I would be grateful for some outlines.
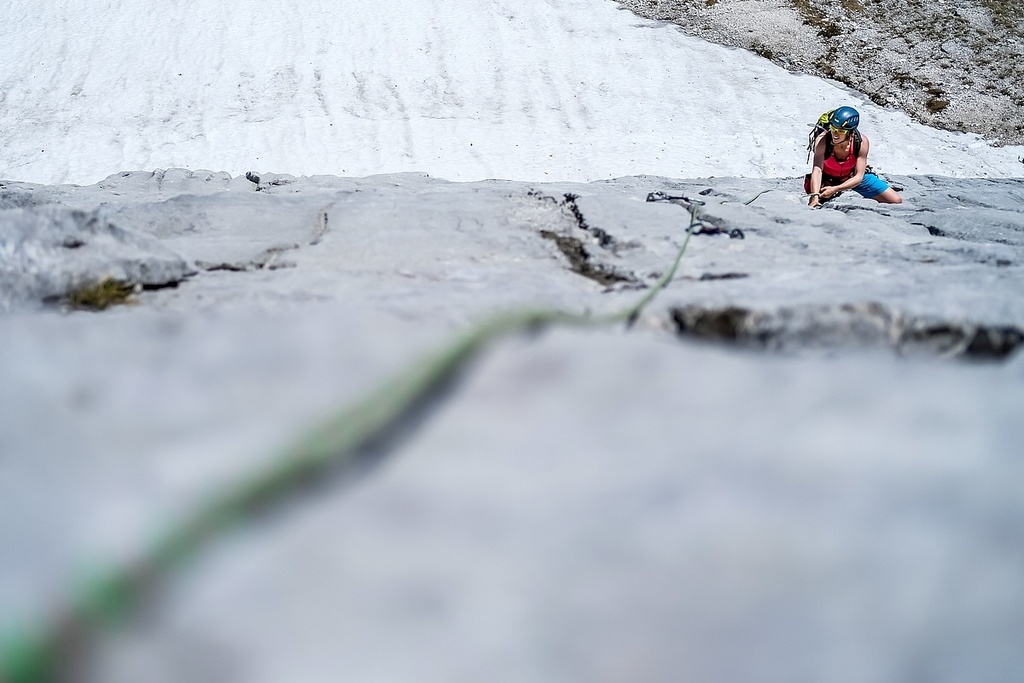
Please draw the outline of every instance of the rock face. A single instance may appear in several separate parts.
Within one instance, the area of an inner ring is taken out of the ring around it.
[[[1024,54],[1024,15],[1020,2],[960,0],[928,3],[915,0],[846,0],[837,3],[820,0],[619,0],[621,4],[643,17],[671,21],[690,34],[713,42],[751,50],[789,69],[834,79],[868,95],[876,103],[905,111],[924,124],[949,130],[975,132],[1005,144],[1024,144],[1024,91],[1019,87],[1024,71],[1019,55]],[[750,105],[771,107],[769,101]]]
[[[153,238],[120,227],[111,222],[103,210],[79,211],[48,203],[33,205],[31,194],[5,193],[0,198],[0,310],[14,308],[22,305],[60,302],[87,307],[104,307],[100,300],[103,295],[96,289],[110,286],[126,295],[131,291],[175,285],[196,272],[184,260]]]
[[[58,653],[77,679],[101,681],[459,680],[560,681],[1007,681],[1021,678],[1024,448],[1024,181],[895,176],[906,203],[887,207],[847,194],[814,211],[805,206],[798,181],[633,177],[587,184],[490,181],[460,185],[413,174],[362,178],[230,178],[170,173],[117,175],[93,187],[6,185],[0,240],[0,267],[9,307],[0,317],[0,616],[27,623],[80,583],[79,568],[144,555],[154,536],[204,501],[240,491],[241,483],[309,442],[311,424],[335,425],[339,412],[393,377],[421,376],[425,354],[447,348],[481,320],[526,306],[601,314],[622,309],[646,294],[688,244],[676,276],[631,327],[563,328],[502,339],[356,459],[276,490],[237,534],[212,538],[171,581],[147,586],[147,609],[123,630]],[[80,274],[115,272],[131,283],[180,278],[179,287],[137,291],[134,304],[88,313],[50,306]],[[32,278],[45,257],[47,287]]]

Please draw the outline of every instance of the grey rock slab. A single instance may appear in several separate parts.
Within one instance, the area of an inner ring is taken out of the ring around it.
[[[1024,628],[1024,588],[1019,579],[1024,556],[1020,412],[1024,407],[1021,366],[976,368],[859,354],[840,359],[766,357],[670,343],[648,335],[567,331],[500,344],[412,440],[350,490],[323,490],[302,506],[265,522],[204,559],[169,591],[156,618],[108,643],[95,667],[96,680],[179,680],[184,677],[242,681],[317,680],[342,675],[349,680],[505,681],[791,681],[1011,680],[1021,672],[1018,643]]]
[[[76,290],[110,279],[129,285],[156,287],[176,284],[196,272],[187,262],[159,241],[120,227],[102,210],[86,212],[53,205],[0,209],[0,311],[22,305],[38,305],[44,301],[61,299]]]
[[[901,206],[883,207],[849,193],[819,211],[805,209],[795,179],[757,180],[707,179],[692,182],[645,176],[591,184],[535,184],[501,181],[461,184],[410,174],[355,179],[275,177],[258,185],[218,179],[214,193],[207,174],[180,174],[169,191],[165,174],[113,176],[99,186],[34,189],[35,196],[83,210],[99,209],[130,230],[150,235],[209,270],[247,271],[296,266],[301,272],[269,282],[301,281],[316,274],[321,285],[311,296],[349,296],[356,285],[365,296],[394,288],[429,292],[431,301],[443,301],[446,292],[475,290],[482,301],[516,291],[534,300],[541,291],[595,292],[604,289],[582,282],[577,288],[545,285],[539,280],[556,275],[550,266],[567,261],[554,242],[536,238],[547,234],[573,239],[593,266],[626,276],[619,290],[648,285],[663,271],[680,245],[690,218],[684,207],[642,201],[652,191],[699,200],[703,228],[724,230],[723,234],[694,236],[681,275],[684,283],[696,279],[701,285],[672,286],[672,294],[733,297],[747,291],[758,305],[793,303],[856,303],[866,297],[919,314],[974,314],[991,323],[1021,323],[1021,311],[1011,309],[1019,298],[991,294],[1019,286],[1023,181],[900,177],[907,201]],[[729,240],[725,235],[738,228],[746,240]],[[719,275],[747,275],[716,280]]]
[[[905,204],[889,208],[846,195],[823,209],[808,212],[792,189],[771,189],[748,205],[744,204],[757,193],[731,193],[724,182],[717,191],[701,197],[697,185],[676,193],[701,202],[700,215],[729,229],[742,228],[746,239],[730,240],[724,235],[694,237],[679,277],[696,282],[674,285],[662,300],[719,305],[732,304],[767,309],[798,305],[832,305],[873,301],[917,315],[1021,326],[1024,321],[1020,298],[1010,294],[1023,288],[1020,247],[1004,237],[1024,216],[1021,181],[1005,181],[989,196],[989,181],[946,181],[946,187],[919,189],[911,178],[899,180],[907,186]],[[678,234],[679,227],[633,219],[638,231],[653,230],[637,240],[646,244],[665,244],[666,230]],[[978,194],[1002,205],[984,209],[959,201],[960,196],[971,197],[976,186]],[[945,224],[950,233],[939,236],[928,230],[928,224]],[[702,275],[741,274],[746,277],[701,280]],[[685,207],[674,207],[687,219]]]
[[[906,203],[886,208],[847,194],[819,211],[806,208],[798,180],[632,178],[596,183],[452,183],[415,174],[358,178],[260,176],[260,183],[205,172],[113,175],[99,187],[4,185],[5,215],[25,235],[51,235],[45,255],[63,249],[54,240],[91,234],[74,216],[109,217],[94,244],[97,262],[116,262],[129,249],[140,263],[164,253],[186,273],[202,258],[254,268],[200,270],[176,287],[142,292],[135,304],[95,313],[38,310],[39,289],[0,316],[0,619],[7,622],[39,614],[93,566],[139,553],[156,533],[206,498],[266,464],[308,429],[480,321],[512,308],[548,306],[602,314],[632,304],[665,271],[686,237],[690,204],[707,225],[745,234],[694,234],[676,277],[632,331],[561,331],[506,340],[473,365],[400,444],[354,478],[331,479],[210,548],[163,590],[150,616],[100,644],[92,680],[403,680],[1004,681],[1019,677],[1024,596],[1021,592],[1024,354],[1010,351],[1001,363],[951,363],[942,359],[963,329],[1024,327],[1024,253],[1014,235],[1022,210],[1023,181],[901,177]],[[679,311],[743,310],[756,334],[770,332],[778,343],[732,348],[680,339]],[[568,244],[588,263],[634,277],[608,286],[578,274],[562,246]],[[893,334],[937,325],[910,358],[891,353]],[[8,259],[3,283],[28,281],[37,262]],[[288,268],[258,267],[257,257],[282,244]],[[46,276],[70,279],[73,262],[47,257]],[[646,202],[651,191],[687,200]]]
[[[312,301],[300,311],[228,308],[185,316],[173,311],[155,311],[144,303],[97,313],[20,312],[6,315],[0,324],[0,559],[0,622],[39,613],[85,572],[141,549],[168,522],[218,487],[266,464],[285,444],[340,405],[353,402],[440,341],[437,332],[359,307]]]

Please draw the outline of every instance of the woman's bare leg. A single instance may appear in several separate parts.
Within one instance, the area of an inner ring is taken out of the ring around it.
[[[903,201],[901,196],[896,191],[891,188],[889,188],[872,198],[879,203],[894,204],[899,204]]]

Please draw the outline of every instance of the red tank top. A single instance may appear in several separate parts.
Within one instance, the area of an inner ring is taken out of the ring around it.
[[[822,167],[823,174],[832,178],[843,181],[855,175],[857,158],[851,145],[850,153],[845,161],[840,161],[835,158],[834,152],[824,159]]]

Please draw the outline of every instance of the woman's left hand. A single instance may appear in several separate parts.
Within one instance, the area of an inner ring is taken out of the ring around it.
[[[825,187],[821,189],[819,199],[822,201],[826,200],[832,197],[836,194],[836,188],[829,186],[831,187]]]

